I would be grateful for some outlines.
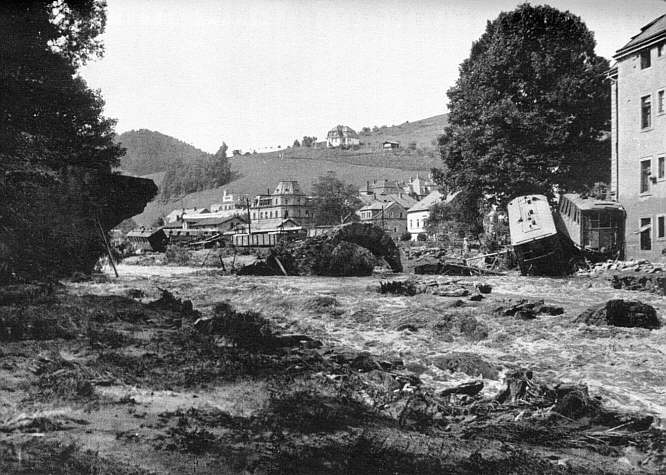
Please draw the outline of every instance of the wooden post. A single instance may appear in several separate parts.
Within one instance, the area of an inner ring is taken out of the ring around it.
[[[110,263],[114,271],[116,278],[120,277],[119,276],[113,257],[111,251],[107,238],[105,234],[98,215],[96,215],[96,219],[101,236],[106,248]]]

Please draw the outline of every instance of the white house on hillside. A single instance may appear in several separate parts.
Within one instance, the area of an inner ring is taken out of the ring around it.
[[[327,143],[328,147],[349,147],[360,144],[360,140],[358,134],[354,130],[347,126],[343,125],[339,125],[327,132]]]

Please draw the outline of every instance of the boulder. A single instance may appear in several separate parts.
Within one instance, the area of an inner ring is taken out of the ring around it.
[[[545,305],[543,300],[534,301],[530,301],[526,299],[522,299],[517,302],[510,300],[504,305],[496,308],[493,312],[495,316],[512,316],[524,320],[533,319],[542,314],[553,316],[564,314],[564,309],[561,307]]]
[[[661,327],[661,323],[658,318],[655,308],[639,301],[614,299],[603,304],[590,308],[579,315],[575,321],[578,323],[585,323],[589,325],[608,325],[622,327],[637,327],[649,329],[657,329]]]

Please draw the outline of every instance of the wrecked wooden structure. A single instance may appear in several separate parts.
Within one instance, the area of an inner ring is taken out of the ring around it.
[[[350,223],[333,228],[325,234],[298,240],[290,241],[283,240],[271,250],[271,254],[266,260],[240,270],[238,274],[253,275],[305,275],[340,276],[364,276],[371,275],[375,266],[383,260],[395,272],[403,272],[399,249],[389,235],[382,229],[370,224]]]
[[[165,233],[162,229],[152,230],[147,230],[141,229],[139,230],[131,231],[127,234],[126,238],[131,247],[136,250],[147,251],[161,252],[165,251],[169,240]]]

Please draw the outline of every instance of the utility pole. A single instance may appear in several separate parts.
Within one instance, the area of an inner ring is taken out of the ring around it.
[[[248,238],[250,241],[251,237],[251,225],[250,206],[250,201],[248,197],[245,198],[246,204],[247,215],[248,227]]]

